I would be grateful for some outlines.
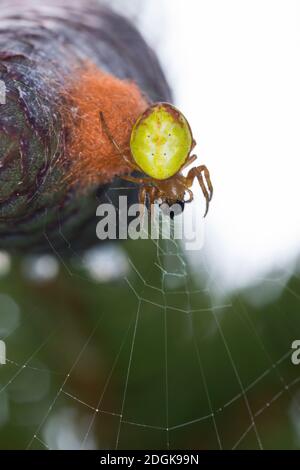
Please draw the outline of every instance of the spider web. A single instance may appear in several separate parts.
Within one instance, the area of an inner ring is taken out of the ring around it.
[[[67,239],[61,226],[60,233],[62,239],[73,255],[74,263],[65,262],[51,242],[45,229],[44,235],[61,266],[60,276],[48,289],[32,285],[21,279],[16,289],[10,277],[1,280],[1,291],[7,293],[20,307],[22,314],[20,323],[5,339],[8,355],[7,364],[0,368],[0,424],[1,442],[11,444],[11,430],[18,434],[17,447],[30,449],[87,448],[108,449],[139,448],[188,449],[299,448],[299,395],[300,369],[291,364],[291,345],[299,332],[299,276],[279,269],[267,279],[257,279],[257,287],[250,292],[240,292],[224,297],[204,249],[194,257],[198,259],[197,272],[192,270],[179,240],[147,240],[123,242],[121,246],[127,256],[129,269],[127,275],[119,280],[104,284],[95,283],[83,269],[84,260]],[[282,294],[268,303],[254,306],[248,298],[270,288]],[[106,192],[107,201],[112,201],[112,192],[124,189],[117,187]],[[18,278],[19,266],[14,266],[14,279]]]
[[[300,377],[299,369],[291,363],[291,344],[299,330],[299,321],[296,314],[299,307],[298,279],[296,275],[286,286],[280,298],[261,308],[253,308],[243,293],[226,298],[217,295],[219,288],[203,249],[199,255],[198,277],[191,270],[180,241],[159,239],[123,242],[130,270],[123,279],[102,285],[91,280],[81,267],[82,256],[74,251],[77,264],[67,263],[60,257],[62,271],[53,288],[56,293],[62,288],[62,296],[68,297],[57,304],[59,312],[55,312],[56,300],[49,308],[41,298],[33,311],[26,309],[26,320],[6,339],[8,354],[7,365],[1,369],[0,397],[5,401],[13,401],[26,382],[27,396],[35,396],[40,381],[48,376],[49,387],[42,397],[33,402],[27,399],[18,403],[19,414],[23,417],[20,447],[30,449],[78,448],[83,449],[161,448],[224,449],[298,447],[296,423],[300,411],[298,398]],[[258,283],[266,289],[268,285],[280,286],[287,281],[281,272],[267,279],[259,279]],[[32,328],[39,334],[20,348],[20,337],[32,337]],[[85,297],[79,313],[69,302],[74,295],[79,303]],[[111,192],[122,188],[107,191],[107,200],[111,201]],[[33,422],[25,421],[32,410]],[[12,298],[23,297],[20,292]]]

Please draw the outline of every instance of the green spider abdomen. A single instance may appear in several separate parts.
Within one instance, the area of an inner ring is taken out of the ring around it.
[[[155,179],[162,180],[169,178],[178,172],[185,161],[191,150],[193,140],[190,127],[186,119],[181,112],[169,103],[156,103],[150,107],[139,117],[132,130],[130,145],[133,158],[143,172]]]

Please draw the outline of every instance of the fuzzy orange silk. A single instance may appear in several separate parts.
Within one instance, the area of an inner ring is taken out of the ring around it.
[[[67,129],[66,154],[70,161],[70,171],[68,177],[69,182],[83,189],[95,185],[108,183],[112,181],[114,177],[120,176],[130,172],[130,169],[124,160],[110,140],[101,123],[100,114],[101,110],[111,135],[124,154],[130,155],[129,145],[132,128],[137,118],[149,105],[134,82],[121,80],[111,75],[104,73],[92,64],[87,64],[84,69],[77,70],[73,77],[72,81],[66,89],[65,104],[61,113]]]

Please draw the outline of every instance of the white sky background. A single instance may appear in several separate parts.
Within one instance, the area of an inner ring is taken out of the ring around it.
[[[270,271],[279,267],[292,271],[300,248],[300,1],[294,0],[149,0],[147,8],[144,1],[142,21],[145,36],[155,45],[175,93],[175,102],[189,119],[197,142],[196,153],[210,170],[215,189],[215,193],[206,222],[206,235],[205,248],[211,269],[223,285],[229,289],[255,282],[257,278],[269,275]],[[203,215],[204,204],[198,192],[199,218]],[[192,251],[193,264],[197,267],[197,259]]]

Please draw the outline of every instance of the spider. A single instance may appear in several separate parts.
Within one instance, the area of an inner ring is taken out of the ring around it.
[[[132,171],[141,173],[146,176],[123,175],[121,178],[139,185],[139,203],[145,205],[148,197],[150,204],[160,200],[160,204],[166,203],[170,206],[176,203],[180,204],[183,211],[184,204],[193,201],[193,193],[190,188],[196,177],[206,200],[205,218],[213,192],[209,171],[205,165],[195,166],[189,170],[187,176],[182,175],[182,171],[196,160],[198,156],[190,154],[196,145],[188,122],[182,113],[171,104],[163,102],[157,102],[147,108],[137,120],[133,127],[130,140],[130,157],[122,152],[110,133],[102,112],[99,113],[102,126],[110,140],[117,150],[121,154]],[[185,193],[190,197],[185,201]],[[203,174],[205,179],[206,185],[204,184]]]

